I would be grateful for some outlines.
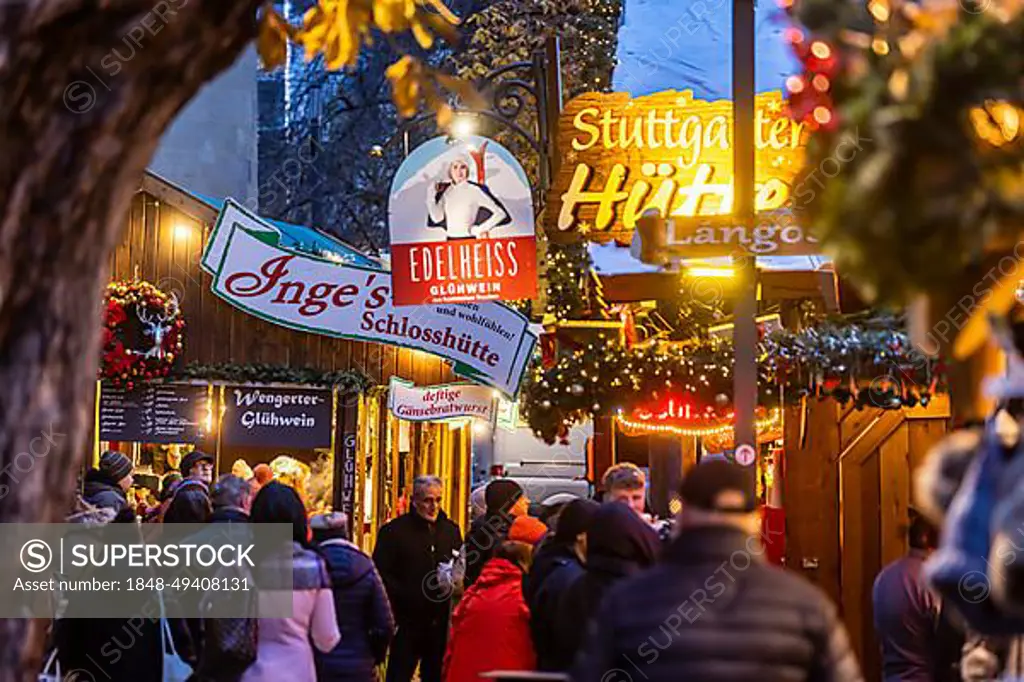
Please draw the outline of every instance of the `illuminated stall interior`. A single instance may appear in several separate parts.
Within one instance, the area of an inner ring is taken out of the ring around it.
[[[388,408],[387,387],[379,387],[371,390],[360,404],[360,442],[357,448],[356,489],[361,493],[356,501],[356,517],[362,520],[357,542],[370,551],[378,528],[388,520],[410,509],[413,479],[421,475],[437,475],[444,483],[442,507],[445,513],[464,530],[468,525],[470,471],[472,452],[472,421],[467,418],[419,422],[397,418]]]

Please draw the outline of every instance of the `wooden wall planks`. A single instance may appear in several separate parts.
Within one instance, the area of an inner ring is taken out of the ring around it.
[[[111,279],[145,279],[178,296],[187,322],[184,362],[209,363],[230,362],[239,364],[258,363],[282,364],[295,367],[310,366],[325,370],[360,369],[376,382],[386,383],[392,374],[424,384],[457,381],[446,362],[427,354],[369,342],[353,341],[297,332],[266,322],[237,310],[214,295],[210,290],[211,278],[200,267],[202,246],[212,227],[213,209],[205,216],[190,215],[146,191],[139,191],[133,199],[122,238],[110,257]]]
[[[877,639],[874,633],[871,597],[873,582],[882,567],[906,553],[907,508],[912,505],[913,473],[929,451],[948,431],[949,401],[940,395],[930,405],[897,412],[874,409],[857,410],[830,402],[808,401],[804,438],[801,442],[801,406],[785,408],[785,490],[787,565],[801,572],[837,602],[868,682],[880,680],[880,659]],[[817,568],[803,569],[804,559],[817,560]]]

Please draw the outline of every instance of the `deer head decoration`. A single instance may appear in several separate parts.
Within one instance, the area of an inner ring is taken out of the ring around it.
[[[145,334],[153,340],[153,346],[142,355],[147,358],[155,357],[162,360],[166,354],[163,348],[163,343],[167,334],[171,329],[170,321],[177,316],[179,308],[177,299],[175,294],[170,294],[169,302],[164,313],[155,316],[143,309],[138,309],[137,315],[144,328]]]

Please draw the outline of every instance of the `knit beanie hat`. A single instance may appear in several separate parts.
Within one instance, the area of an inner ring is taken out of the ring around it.
[[[116,482],[131,474],[133,469],[132,461],[125,455],[116,451],[106,451],[100,456],[99,471],[111,480]]]
[[[509,479],[497,479],[488,483],[485,493],[485,502],[488,513],[509,512],[514,505],[523,494],[523,489],[516,481]]]
[[[585,533],[589,530],[594,514],[601,506],[592,500],[579,498],[568,503],[559,514],[555,523],[555,538],[560,541],[567,542],[574,541],[580,533]]]
[[[508,536],[508,540],[518,542],[522,542],[531,545],[536,545],[540,540],[544,538],[548,531],[547,526],[536,518],[523,515],[516,518],[509,529]]]

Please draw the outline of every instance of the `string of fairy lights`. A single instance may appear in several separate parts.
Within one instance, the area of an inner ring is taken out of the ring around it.
[[[722,436],[732,432],[734,426],[731,421],[712,426],[702,427],[687,427],[670,424],[662,424],[652,423],[648,421],[631,419],[619,410],[616,414],[616,425],[627,435],[667,435],[704,438]],[[781,410],[776,408],[771,411],[770,415],[755,422],[756,430],[759,436],[777,431],[781,422]]]

